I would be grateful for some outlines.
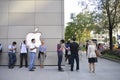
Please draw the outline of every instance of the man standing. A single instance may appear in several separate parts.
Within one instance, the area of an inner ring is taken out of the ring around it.
[[[12,45],[9,45],[8,47],[9,51],[8,54],[9,58],[9,62],[8,66],[10,69],[14,68],[15,62],[16,64],[16,53],[15,55],[16,52],[16,48],[17,50],[16,45],[18,43],[14,42],[13,41]]]
[[[29,71],[34,71],[34,67],[35,69],[34,65],[35,59],[37,48],[35,45],[35,39],[32,39],[31,42],[30,47],[29,45],[30,51],[30,58]]]
[[[71,71],[73,71],[74,65],[74,58],[76,61],[76,69],[78,72],[79,68],[79,57],[78,53],[79,49],[79,46],[77,42],[74,41],[77,39],[73,38],[73,41],[70,45],[71,57]]]
[[[20,49],[20,68],[22,68],[23,64],[23,58],[25,61],[25,67],[28,67],[27,55],[28,51],[25,39],[22,44],[21,42]]]

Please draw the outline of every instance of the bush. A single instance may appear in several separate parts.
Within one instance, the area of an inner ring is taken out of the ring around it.
[[[102,53],[103,55],[106,54],[114,55],[120,57],[120,49],[115,49],[112,51],[108,50],[104,50]]]

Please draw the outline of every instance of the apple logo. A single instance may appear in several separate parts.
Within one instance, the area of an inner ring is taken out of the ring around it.
[[[41,45],[40,36],[41,38],[41,33],[37,32],[33,32],[35,33],[28,33],[26,37],[27,46],[29,46],[31,44],[31,40],[34,39],[35,39],[36,43],[35,42],[36,47],[39,47]]]

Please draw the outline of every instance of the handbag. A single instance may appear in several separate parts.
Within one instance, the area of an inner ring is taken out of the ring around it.
[[[101,54],[99,50],[95,50],[96,55],[97,57],[101,56]]]
[[[39,51],[38,58],[39,59],[40,58],[40,54],[45,54],[43,52]]]

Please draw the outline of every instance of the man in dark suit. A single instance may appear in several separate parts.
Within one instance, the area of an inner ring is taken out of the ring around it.
[[[79,68],[79,57],[78,53],[79,49],[79,46],[77,42],[74,41],[77,39],[73,38],[73,41],[70,45],[71,57],[71,71],[73,71],[74,65],[74,58],[76,61],[76,69],[78,72]]]

